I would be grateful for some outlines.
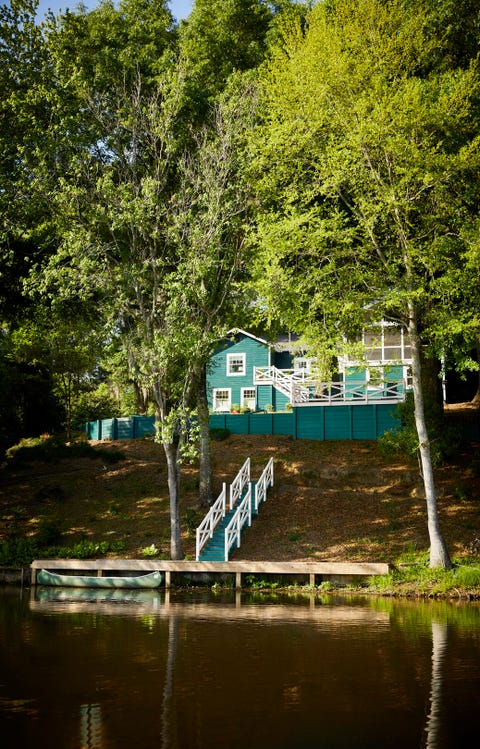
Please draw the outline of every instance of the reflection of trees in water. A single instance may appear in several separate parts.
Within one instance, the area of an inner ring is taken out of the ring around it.
[[[432,629],[432,665],[430,699],[430,709],[427,719],[426,731],[427,735],[426,740],[426,749],[436,749],[439,745],[441,703],[443,676],[443,666],[447,647],[448,633],[447,624],[432,619],[431,625]]]
[[[173,615],[169,617],[168,648],[165,681],[163,697],[162,722],[162,749],[166,749],[177,745],[176,736],[176,724],[172,717],[174,712],[173,707],[173,692],[174,676],[178,644],[179,620],[178,616]]]
[[[97,704],[84,704],[80,706],[80,717],[81,749],[102,749],[103,745],[102,735],[101,714],[101,706]]]

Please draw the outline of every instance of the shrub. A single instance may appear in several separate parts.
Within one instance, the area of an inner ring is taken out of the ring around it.
[[[40,522],[38,530],[35,537],[40,547],[54,546],[60,542],[62,534],[58,521],[54,520],[47,520],[45,519]]]
[[[444,417],[443,412],[436,404],[430,406],[427,402],[425,413],[430,442],[432,462],[434,466],[440,465],[453,456],[461,444],[461,436],[458,428],[454,425],[447,423]],[[413,393],[408,393],[404,403],[399,404],[398,408],[402,422],[402,427],[388,431],[378,439],[379,450],[386,456],[401,453],[410,457],[416,457],[418,450],[418,437],[415,425]]]
[[[78,441],[68,444],[61,438],[57,436],[44,435],[40,437],[23,439],[6,451],[7,465],[25,464],[33,461],[52,462],[57,462],[62,459],[87,457],[94,459],[101,459],[106,462],[113,463],[123,460],[125,456],[123,452],[119,450],[95,447],[83,440]]]
[[[230,430],[226,428],[215,427],[210,429],[210,439],[217,441],[222,441],[228,438],[231,434]]]
[[[43,546],[38,537],[32,538],[11,539],[0,544],[0,566],[19,567],[30,565],[33,560],[39,558],[81,559],[96,558],[111,552],[119,553],[125,549],[124,543],[120,541],[110,543],[106,541],[97,542],[85,540],[80,541],[70,546]]]

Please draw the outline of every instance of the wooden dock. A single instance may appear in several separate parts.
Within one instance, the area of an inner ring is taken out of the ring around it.
[[[42,559],[31,562],[31,582],[34,587],[37,583],[37,571],[43,569],[69,574],[94,574],[101,576],[106,572],[125,575],[136,575],[157,570],[164,573],[166,590],[171,587],[173,580],[198,576],[200,581],[203,575],[206,580],[231,575],[234,579],[235,588],[240,589],[242,585],[242,575],[289,577],[303,580],[305,584],[312,586],[328,581],[339,585],[354,581],[360,582],[372,576],[389,574],[389,567],[388,563],[312,562],[289,562],[245,561],[214,562],[187,560],[177,561],[165,560],[113,559],[79,560]]]

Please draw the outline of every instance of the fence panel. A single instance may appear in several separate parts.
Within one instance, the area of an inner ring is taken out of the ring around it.
[[[210,428],[228,429],[233,434],[282,435],[291,435],[298,439],[327,440],[376,439],[386,431],[400,425],[400,419],[395,404],[389,403],[383,404],[373,404],[299,407],[293,409],[292,413],[281,412],[271,413],[251,413],[241,414],[219,413],[210,415]],[[128,418],[108,419],[90,422],[84,426],[88,439],[92,440],[107,439],[128,439],[155,435],[155,416],[133,416]]]

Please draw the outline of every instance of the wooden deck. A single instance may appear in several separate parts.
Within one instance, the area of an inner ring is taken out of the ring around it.
[[[60,572],[104,575],[107,571],[126,575],[144,573],[155,570],[165,573],[165,588],[170,588],[173,575],[183,576],[196,575],[212,576],[229,574],[235,577],[235,588],[242,588],[242,575],[264,575],[302,577],[308,579],[308,583],[313,586],[325,581],[341,583],[355,579],[360,580],[371,576],[389,574],[389,564],[383,563],[315,562],[275,562],[247,561],[207,562],[184,560],[180,561],[162,560],[114,559],[80,560],[41,559],[32,561],[31,568],[32,575],[31,582],[34,587],[37,583],[37,570],[44,569]]]

